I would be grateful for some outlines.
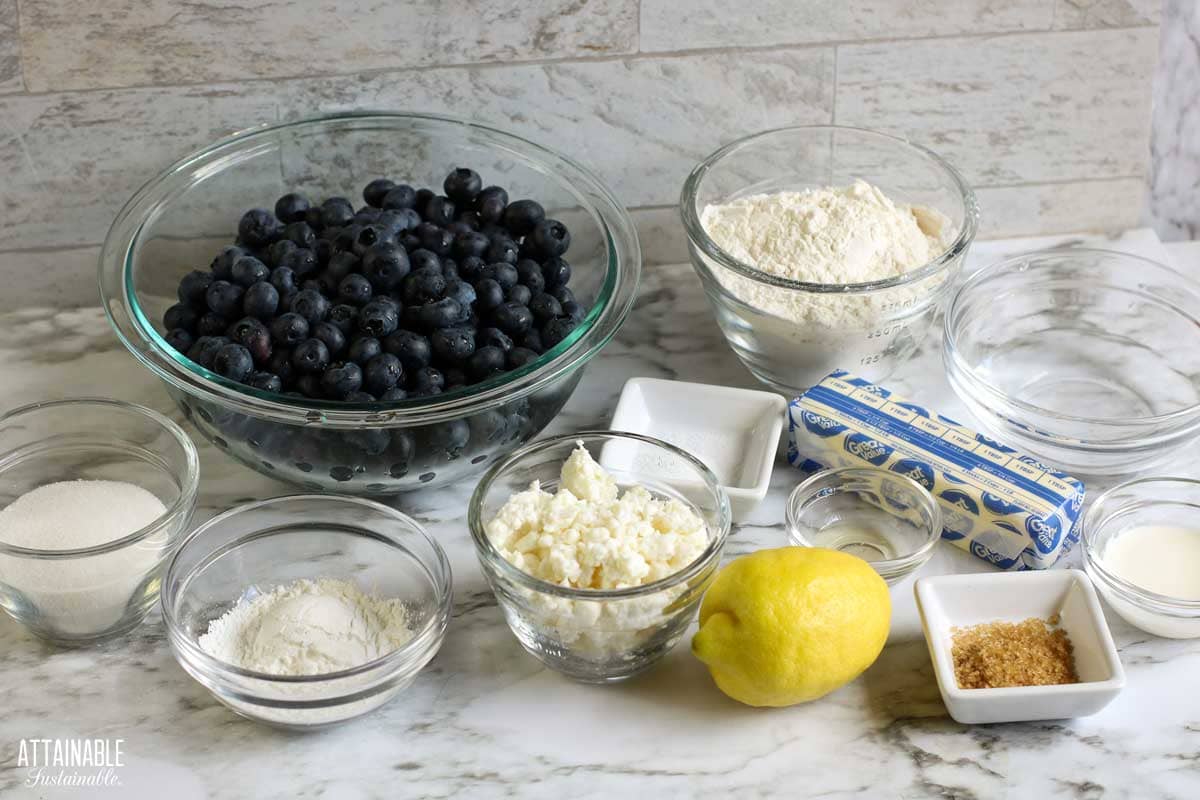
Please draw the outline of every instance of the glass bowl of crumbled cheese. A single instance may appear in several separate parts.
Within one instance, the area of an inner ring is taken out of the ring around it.
[[[524,648],[547,666],[571,678],[594,683],[620,681],[647,669],[673,648],[695,616],[702,595],[716,572],[730,527],[729,500],[713,474],[696,458],[666,442],[637,434],[602,431],[566,435],[535,442],[494,465],[480,482],[469,504],[468,519],[478,558],[511,630]]]
[[[38,403],[18,408],[0,417],[0,607],[35,635],[63,646],[87,645],[125,633],[140,624],[157,601],[164,567],[173,549],[188,528],[196,499],[199,471],[196,448],[180,427],[155,410],[115,400],[86,398]]]
[[[166,573],[161,601],[170,645],[180,665],[220,701],[243,717],[278,727],[305,730],[335,725],[377,709],[407,687],[441,648],[451,609],[451,570],[444,551],[413,518],[374,501],[335,495],[294,495],[250,503],[225,512],[196,529],[180,546]]]
[[[746,137],[721,148],[698,165],[687,178],[681,195],[681,210],[692,260],[730,347],[757,378],[776,389],[793,394],[810,387],[835,369],[846,369],[874,381],[885,379],[926,340],[975,235],[978,213],[975,197],[958,172],[935,153],[902,139],[868,130],[835,126],[807,126],[773,130]]]

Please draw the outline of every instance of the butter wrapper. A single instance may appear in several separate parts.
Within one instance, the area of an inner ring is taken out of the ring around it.
[[[809,473],[828,468],[873,466],[906,475],[926,487],[938,501],[943,514],[943,538],[1004,570],[1042,569],[1051,566],[1075,544],[1079,535],[1077,524],[1086,488],[1079,480],[844,371],[836,371],[790,402],[788,412],[789,442],[787,456],[790,464]]]

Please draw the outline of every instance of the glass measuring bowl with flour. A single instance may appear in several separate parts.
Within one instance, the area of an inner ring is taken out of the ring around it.
[[[835,369],[848,369],[875,381],[886,377],[924,341],[946,298],[975,233],[978,213],[974,195],[955,169],[934,153],[898,138],[866,130],[833,126],[805,126],[759,133],[721,148],[695,168],[683,186],[681,209],[693,261],[727,342],[756,377],[776,389],[795,395]]]

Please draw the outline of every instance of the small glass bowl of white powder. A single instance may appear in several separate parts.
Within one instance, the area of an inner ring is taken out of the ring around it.
[[[689,238],[691,258],[730,347],[756,377],[773,388],[793,395],[813,385],[835,369],[846,369],[874,381],[885,379],[926,340],[975,234],[978,212],[974,195],[956,170],[933,152],[899,138],[867,130],[834,126],[802,126],[752,135],[721,148],[698,165],[686,180],[681,197],[681,213]]]
[[[0,417],[0,607],[37,636],[63,646],[86,645],[123,634],[140,624],[157,600],[165,561],[189,525],[197,494],[199,469],[195,446],[177,424],[149,408],[109,399],[76,399],[27,405]]]
[[[444,551],[413,518],[377,502],[338,495],[294,495],[250,503],[222,513],[196,529],[180,546],[163,579],[162,606],[170,645],[180,665],[224,704],[246,718],[279,727],[308,730],[344,722],[376,709],[407,687],[441,647],[451,610],[451,571]]]
[[[479,561],[508,624],[522,646],[551,669],[582,682],[603,683],[624,680],[652,666],[675,646],[695,616],[699,601],[718,568],[730,525],[729,499],[712,472],[693,456],[663,441],[631,433],[600,431],[559,436],[530,444],[494,465],[480,482],[469,504],[468,520]]]

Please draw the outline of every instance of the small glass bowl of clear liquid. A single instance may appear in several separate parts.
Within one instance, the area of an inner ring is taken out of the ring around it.
[[[942,531],[941,512],[935,499],[925,487],[908,477],[883,469],[851,467],[818,472],[800,484],[790,495],[786,507],[786,519],[789,538],[794,545],[834,549],[863,558],[892,586],[915,571],[930,558]]]

